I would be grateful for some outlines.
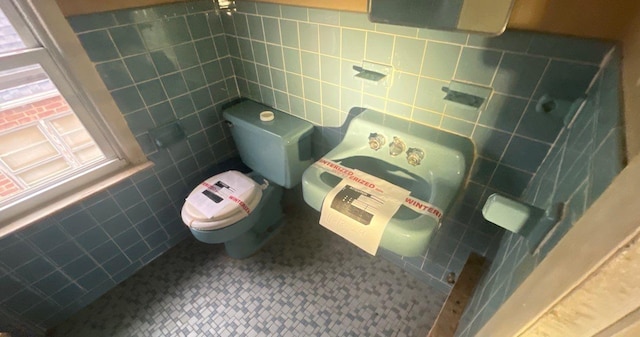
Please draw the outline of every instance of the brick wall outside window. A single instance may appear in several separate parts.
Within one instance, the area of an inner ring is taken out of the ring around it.
[[[32,123],[40,119],[50,117],[67,112],[71,110],[66,101],[59,95],[30,103],[21,106],[0,111],[0,132],[3,133],[20,126]],[[19,192],[21,189],[14,181],[0,171],[0,200]]]

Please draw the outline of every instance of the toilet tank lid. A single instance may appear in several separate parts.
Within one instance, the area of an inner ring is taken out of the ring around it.
[[[266,131],[283,139],[298,139],[313,132],[313,124],[297,117],[256,102],[248,100],[244,100],[228,108],[223,111],[224,118],[232,124]],[[259,114],[264,111],[272,111],[275,118],[271,121],[262,121]]]

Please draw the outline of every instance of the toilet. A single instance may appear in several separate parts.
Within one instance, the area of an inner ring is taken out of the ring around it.
[[[207,243],[224,243],[227,254],[235,258],[244,258],[250,256],[263,246],[278,230],[283,224],[283,215],[280,203],[284,188],[292,188],[300,183],[304,170],[313,163],[311,145],[312,124],[296,117],[249,100],[244,100],[224,109],[223,115],[230,128],[232,136],[242,160],[253,172],[246,174],[233,170],[227,171],[211,177],[194,188],[185,201],[181,213],[182,219],[197,240]]]

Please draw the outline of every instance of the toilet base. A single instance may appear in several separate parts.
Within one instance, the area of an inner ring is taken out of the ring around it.
[[[279,186],[271,184],[263,191],[262,198],[250,215],[234,224],[218,230],[199,230],[190,228],[191,232],[197,240],[207,243],[224,243],[227,254],[231,257],[239,259],[245,258],[250,256],[260,249],[265,243],[279,231],[283,224],[283,214],[281,205],[281,201],[283,193],[283,188]],[[262,177],[252,174],[248,175],[258,182],[262,184]]]
[[[260,232],[250,231],[231,241],[225,242],[225,250],[230,257],[238,259],[241,259],[249,257],[255,253],[267,243],[272,237],[278,233],[283,226],[284,222],[281,216],[273,222],[264,232]]]

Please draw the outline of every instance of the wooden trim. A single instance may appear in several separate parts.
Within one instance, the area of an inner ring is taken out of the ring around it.
[[[368,0],[255,0],[258,2],[262,2],[275,3],[283,5],[287,5],[304,7],[319,8],[354,12],[367,13],[368,9]]]
[[[55,0],[63,13],[66,17],[77,15],[96,13],[117,10],[132,8],[152,6],[156,5],[179,2],[184,2],[188,0],[105,0],[101,1],[81,0]]]
[[[144,7],[177,2],[185,2],[189,0],[120,0],[98,1],[76,0],[55,0],[58,4],[65,16],[70,16],[95,13],[132,8]],[[266,2],[286,5],[328,9],[354,12],[367,13],[368,0],[269,0],[256,0],[259,2]]]
[[[484,271],[486,258],[475,253],[471,253],[468,258],[457,280],[443,306],[427,337],[454,337],[458,325],[463,313]]]
[[[602,0],[515,0],[508,27],[513,29],[530,30],[567,35],[615,40],[620,40],[635,13],[640,7],[640,2],[634,1],[622,1],[614,2]],[[576,15],[576,8],[579,8],[579,15]]]
[[[476,336],[520,336],[542,324],[567,324],[555,310],[563,303],[569,304],[570,294],[587,288],[588,280],[604,270],[615,258],[640,232],[640,188],[640,158],[635,158],[614,180],[601,196],[521,285],[479,332]],[[618,310],[596,311],[597,304],[581,308],[581,313],[590,316],[589,324],[597,325],[603,322],[614,322],[622,318]],[[627,289],[620,289],[614,281],[606,286],[612,292],[605,296],[598,297],[598,301],[606,301],[614,295],[622,295],[629,296]],[[630,270],[624,270],[619,266],[615,270],[627,276],[631,273],[640,274],[640,264],[627,265]],[[555,320],[543,320],[544,315],[555,315]],[[592,336],[576,332],[573,336]]]
[[[624,246],[600,268],[589,277],[543,315],[528,329],[520,336],[525,337],[548,336],[593,336],[599,332],[607,329],[626,316],[637,309],[640,304],[640,253],[640,245],[636,238]]]
[[[640,307],[621,319],[604,330],[601,331],[597,334],[592,337],[636,337],[640,336]]]
[[[635,17],[629,26],[623,39],[622,54],[622,75],[624,103],[624,117],[627,157],[631,159],[640,154],[640,77],[640,8],[635,13]]]

